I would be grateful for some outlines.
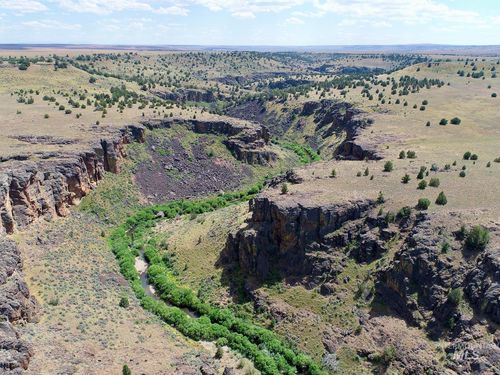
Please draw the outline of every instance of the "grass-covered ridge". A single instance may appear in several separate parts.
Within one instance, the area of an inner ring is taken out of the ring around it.
[[[179,285],[169,265],[168,260],[164,260],[158,253],[155,241],[147,238],[148,232],[159,220],[172,219],[180,215],[205,213],[250,199],[262,189],[262,185],[258,184],[244,191],[222,194],[218,196],[194,201],[181,200],[147,207],[139,210],[113,231],[110,237],[110,245],[119,262],[120,270],[130,283],[135,294],[144,308],[158,316],[168,324],[179,330],[182,334],[195,340],[215,341],[220,346],[226,345],[253,361],[255,367],[263,374],[325,374],[318,364],[306,355],[300,353],[268,329],[257,326],[249,321],[236,316],[231,310],[212,306],[204,302],[189,288]],[[159,300],[146,294],[135,266],[135,260],[142,250],[149,263],[148,280],[155,287]],[[191,317],[185,310],[186,308],[195,313],[197,317]]]
[[[303,164],[308,164],[313,162],[320,161],[321,159],[318,153],[313,149],[309,146],[293,142],[287,141],[283,141],[273,140],[273,143],[276,143],[285,149],[293,151],[299,158],[299,161]]]

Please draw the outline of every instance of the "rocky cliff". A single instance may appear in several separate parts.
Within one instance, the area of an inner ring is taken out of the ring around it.
[[[274,200],[270,197],[260,196],[250,201],[250,208],[252,215],[248,222],[246,227],[229,236],[224,254],[226,262],[237,262],[242,270],[246,273],[264,279],[275,273],[289,277],[299,277],[306,276],[311,284],[316,285],[327,276],[334,277],[335,270],[343,263],[339,259],[340,253],[331,249],[335,247],[332,234],[348,221],[358,219],[366,214],[375,205],[374,201],[366,199],[326,205],[312,204]]]
[[[238,160],[251,164],[255,164],[266,165],[276,160],[277,155],[267,147],[270,141],[270,136],[268,130],[263,126],[254,123],[242,122],[228,118],[217,120],[204,120],[172,118],[173,119],[151,120],[143,122],[143,125],[150,129],[166,127],[169,127],[175,124],[181,124],[189,127],[192,131],[202,134],[217,134],[226,136],[225,144]]]
[[[0,164],[0,234],[13,233],[16,229],[25,227],[40,217],[64,216],[68,214],[68,208],[77,202],[90,191],[103,176],[104,171],[118,172],[120,161],[124,156],[124,144],[134,141],[143,141],[144,127],[140,126],[129,126],[112,135],[95,143],[90,150],[84,152],[72,154],[51,154],[36,160],[21,161],[15,160],[9,160]]]
[[[224,99],[219,95],[216,96],[213,91],[208,90],[194,89],[179,89],[175,91],[162,91],[156,90],[151,92],[162,99],[179,102],[184,102],[188,101],[193,102],[207,102],[209,103],[214,102],[218,99]]]
[[[39,309],[38,303],[30,294],[28,288],[21,275],[22,265],[20,253],[15,243],[4,238],[0,238],[0,317],[2,321],[0,324],[0,368],[4,374],[17,374],[28,367],[30,358],[33,354],[31,346],[21,338],[17,332],[15,325],[19,322],[31,322],[36,320]]]

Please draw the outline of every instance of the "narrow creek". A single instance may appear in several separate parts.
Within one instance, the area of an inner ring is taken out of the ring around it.
[[[167,301],[161,299],[157,294],[155,287],[149,283],[147,272],[149,266],[144,254],[142,248],[139,254],[135,259],[135,268],[139,274],[141,283],[142,286],[147,295],[155,299],[163,302],[169,306],[175,307]],[[179,308],[193,318],[198,318],[199,314],[187,308]]]

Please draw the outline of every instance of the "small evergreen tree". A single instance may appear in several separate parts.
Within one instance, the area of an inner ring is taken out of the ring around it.
[[[430,205],[430,200],[426,198],[420,198],[417,203],[417,204],[416,208],[420,210],[427,210]]]
[[[384,172],[389,172],[393,171],[394,167],[392,161],[387,161],[384,165]]]
[[[436,204],[441,205],[446,205],[447,203],[447,198],[443,191],[441,192],[440,192],[435,202]]]
[[[402,183],[407,184],[411,179],[409,175],[407,174],[405,174],[402,179]]]
[[[125,375],[132,375],[132,373],[129,367],[125,364],[124,366],[123,364],[122,374]]]

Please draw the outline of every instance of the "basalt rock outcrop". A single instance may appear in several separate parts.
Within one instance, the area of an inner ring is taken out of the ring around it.
[[[33,353],[31,346],[21,338],[16,329],[16,324],[20,322],[31,322],[36,321],[39,309],[38,303],[30,294],[27,286],[23,279],[21,274],[22,266],[21,258],[19,250],[14,242],[4,238],[0,238],[0,353],[0,369],[2,373],[9,374],[18,374],[28,367],[29,361]]]
[[[214,102],[219,99],[219,100],[224,98],[219,95],[210,90],[191,89],[179,89],[175,91],[160,91],[158,90],[151,92],[162,99],[167,100],[178,102],[207,102],[209,103]]]
[[[358,219],[367,214],[368,210],[376,203],[368,199],[363,199],[335,204],[325,205],[313,204],[309,205],[291,201],[277,201],[265,196],[260,196],[250,201],[250,209],[253,215],[248,221],[247,226],[229,236],[224,253],[224,262],[236,262],[245,273],[256,276],[260,279],[265,279],[275,273],[288,277],[306,277],[311,285],[318,285],[322,280],[334,278],[342,269],[343,256],[335,248],[331,234],[340,228],[345,222]]]
[[[150,120],[143,122],[143,125],[150,129],[161,128],[167,128],[177,124],[188,126],[193,132],[201,134],[217,134],[226,136],[227,138],[224,142],[226,146],[234,155],[239,160],[251,164],[255,164],[266,165],[276,160],[277,155],[267,147],[270,142],[270,136],[268,130],[264,127],[258,124],[245,122],[239,122],[229,118],[217,120],[204,120],[171,118],[173,119]]]
[[[464,296],[475,308],[477,313],[483,314],[498,324],[500,311],[499,307],[500,285],[500,251],[491,244],[479,254],[461,254],[465,251],[462,240],[447,241],[442,228],[433,224],[432,216],[421,214],[417,218],[411,232],[386,269],[381,272],[377,289],[384,301],[388,301],[395,310],[409,322],[418,325],[424,324],[432,335],[441,336],[444,329],[459,332],[468,330],[474,323],[474,318],[471,320],[462,316],[456,298],[450,298],[452,289],[464,290]],[[450,249],[443,251],[445,242]]]
[[[134,141],[143,142],[144,126],[129,126],[114,135],[96,142],[90,150],[74,154],[62,153],[55,153],[39,160],[27,161],[10,160],[0,164],[0,233],[13,233],[16,229],[25,227],[40,217],[50,218],[56,216],[64,216],[68,214],[70,206],[76,203],[91,190],[96,186],[97,182],[101,180],[105,171],[116,173],[119,169],[120,160],[125,156],[124,144]]]
[[[362,112],[349,103],[327,99],[319,101],[313,101],[304,103],[301,116],[313,116],[316,127],[316,133],[323,140],[334,136],[339,139],[343,139],[340,145],[337,145],[335,150],[332,150],[334,156],[340,159],[355,160],[361,160],[366,159],[377,160],[382,158],[373,147],[368,147],[361,144],[357,141],[358,134],[372,123],[372,121],[363,117]]]

